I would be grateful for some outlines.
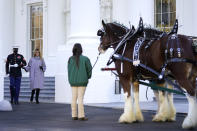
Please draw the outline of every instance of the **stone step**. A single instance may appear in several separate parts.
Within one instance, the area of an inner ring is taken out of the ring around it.
[[[54,82],[56,80],[54,79],[44,79],[44,82]],[[30,81],[29,78],[27,79],[21,79],[21,81],[25,82],[29,82]],[[11,81],[8,79],[4,79],[5,84],[6,83],[9,83]]]
[[[51,77],[47,76],[47,77],[44,78],[47,79],[55,80],[55,77]],[[29,79],[29,77],[22,77],[22,79],[25,79],[23,80],[28,79]],[[9,77],[4,77],[4,80],[9,80]]]
[[[44,83],[44,86],[50,86],[55,87],[55,83]],[[25,83],[21,82],[21,87],[24,86],[29,87],[31,85],[29,83]],[[9,87],[10,85],[10,83],[4,83],[4,87]]]
[[[177,102],[175,101],[179,102],[183,101],[186,102],[187,100],[186,96],[185,96],[174,94],[173,97],[174,101]]]
[[[44,83],[44,87],[40,92],[40,94],[39,98],[40,102],[54,102],[55,98],[55,77],[45,77]],[[19,99],[20,101],[29,102],[29,101],[31,94],[30,84],[29,77],[22,77],[21,82],[20,95]],[[10,78],[6,77],[4,79],[4,98],[8,100],[10,100],[10,90],[9,88],[10,84],[9,79]]]
[[[53,89],[49,90],[51,89],[45,90],[43,89],[39,92],[46,93],[55,93],[55,90]],[[31,90],[29,89],[27,90],[21,89],[20,92],[27,93],[31,93]],[[10,90],[4,90],[4,93],[10,93]]]
[[[49,85],[45,86],[45,84],[43,90],[55,90],[54,86],[47,86]],[[25,86],[21,85],[20,88],[23,89],[27,90],[30,89],[30,86]],[[10,89],[9,86],[5,86],[4,88],[5,90],[9,90]]]
[[[51,94],[44,94],[40,93],[39,97],[44,98],[42,97],[47,97],[54,98],[54,94],[50,95]],[[21,93],[20,93],[19,97],[28,97],[28,99],[31,95],[32,94],[27,94],[23,93],[25,94]],[[5,97],[9,97],[11,95],[8,93],[6,93]]]
[[[46,98],[48,97],[42,97],[44,98],[40,97],[39,98],[39,102],[45,102],[50,103],[54,103],[55,99],[50,97]],[[19,98],[19,102],[29,102],[30,101],[30,97],[25,98],[21,97]],[[8,97],[4,97],[4,99],[10,101],[10,98]],[[33,101],[35,102],[35,97]]]
[[[50,94],[54,96],[54,91],[48,91],[42,90],[41,89],[40,94]],[[20,94],[31,94],[31,91],[20,91]],[[10,91],[5,91],[4,94],[5,96],[10,95]]]

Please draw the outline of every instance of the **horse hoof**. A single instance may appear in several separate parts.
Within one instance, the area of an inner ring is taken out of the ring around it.
[[[176,120],[176,118],[168,118],[167,121],[170,122],[175,122]]]
[[[135,122],[137,120],[123,120],[119,119],[119,123],[127,124]]]
[[[144,120],[143,116],[139,117],[136,117],[136,121],[139,122],[143,122]]]
[[[196,123],[193,121],[187,116],[183,122],[182,127],[184,129],[192,129],[196,127],[197,125],[197,123]]]
[[[129,116],[124,114],[123,113],[119,119],[119,123],[132,123],[136,121],[136,120],[133,116]]]
[[[154,122],[163,122],[167,121],[167,119],[159,115],[157,115],[151,120]]]

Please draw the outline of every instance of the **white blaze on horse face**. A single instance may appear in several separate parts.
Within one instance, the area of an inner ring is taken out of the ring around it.
[[[98,49],[99,53],[104,54],[105,52],[106,51],[102,49],[100,45]]]

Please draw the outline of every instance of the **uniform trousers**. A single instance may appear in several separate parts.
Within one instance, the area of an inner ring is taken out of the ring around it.
[[[76,117],[81,118],[85,117],[84,108],[83,100],[86,88],[87,87],[72,87],[72,100],[71,107],[72,113],[72,117]],[[78,114],[77,111],[77,100],[78,102]]]
[[[11,97],[14,97],[14,101],[17,102],[18,102],[19,95],[20,91],[21,79],[21,77],[17,77],[12,76],[8,77],[10,78],[10,92],[11,90],[10,94],[11,92]]]

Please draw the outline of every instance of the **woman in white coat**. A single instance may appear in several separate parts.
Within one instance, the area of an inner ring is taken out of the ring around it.
[[[35,49],[33,57],[30,60],[27,67],[25,67],[26,71],[28,71],[31,73],[29,74],[30,80],[30,87],[32,91],[31,94],[30,101],[31,103],[33,102],[35,91],[36,93],[36,103],[39,104],[39,97],[40,89],[44,88],[44,73],[46,69],[46,66],[43,58],[42,57],[40,52],[39,49]]]

